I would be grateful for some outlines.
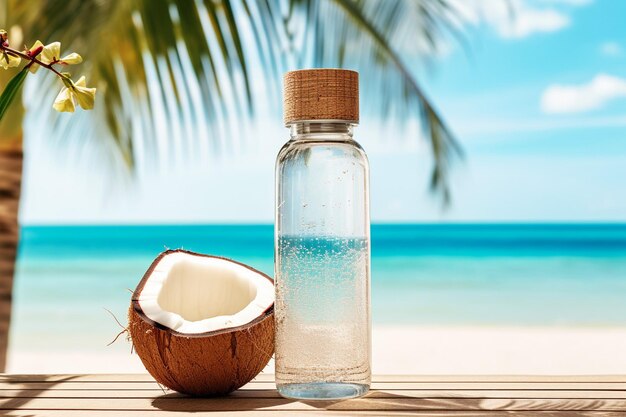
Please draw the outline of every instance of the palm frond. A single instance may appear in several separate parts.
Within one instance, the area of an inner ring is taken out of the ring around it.
[[[230,113],[243,113],[251,108],[250,89],[243,44],[229,2],[170,0],[99,1],[95,0],[51,0],[46,2],[14,0],[10,8],[12,21],[21,22],[25,33],[36,34],[44,40],[61,40],[64,49],[80,51],[87,59],[84,65],[89,83],[98,87],[104,100],[89,117],[96,123],[105,122],[111,138],[130,167],[138,158],[149,161],[167,159],[176,154],[197,155],[199,147],[204,154],[211,149],[219,153],[222,124]],[[71,137],[74,124],[58,123],[57,137]],[[138,141],[142,142],[140,156],[135,148]],[[44,102],[39,110],[45,114],[48,109]],[[147,116],[147,120],[141,120],[140,114]]]
[[[445,206],[450,200],[448,172],[454,158],[463,156],[461,147],[417,80],[415,73],[401,55],[406,54],[415,61],[416,55],[428,56],[438,50],[441,40],[457,35],[453,19],[456,15],[451,6],[443,0],[399,0],[389,1],[341,0],[326,1],[304,0],[292,0],[292,7],[307,15],[308,25],[313,31],[302,45],[308,49],[312,64],[316,66],[350,66],[360,71],[363,84],[369,86],[364,92],[364,102],[381,103],[375,110],[402,121],[418,114],[423,128],[423,136],[429,143],[433,159],[430,188],[440,196]]]
[[[98,134],[111,140],[129,167],[149,161],[182,161],[191,156],[222,152],[235,146],[224,139],[227,128],[231,129],[234,116],[247,117],[254,111],[253,80],[260,73],[270,92],[279,92],[281,72],[296,66],[328,66],[349,67],[359,70],[366,86],[364,102],[379,97],[380,109],[389,117],[419,117],[430,145],[434,163],[430,186],[447,202],[449,198],[448,169],[453,158],[461,153],[457,142],[417,80],[415,72],[403,58],[407,50],[412,57],[436,50],[441,36],[454,35],[453,10],[446,0],[141,0],[115,1],[92,0],[8,0],[10,13],[7,19],[20,23],[28,36],[36,35],[44,40],[60,40],[66,50],[80,51],[88,60],[81,70],[87,73],[88,82],[100,89],[101,103],[89,117],[107,132]],[[72,137],[81,124],[64,122],[59,116],[54,126],[58,137]],[[278,104],[281,94],[271,93],[267,100]],[[48,104],[42,100],[39,105],[41,112]],[[30,44],[36,39],[25,39]]]

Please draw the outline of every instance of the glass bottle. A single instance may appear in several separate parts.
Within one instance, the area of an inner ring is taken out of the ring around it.
[[[358,397],[368,392],[371,376],[369,169],[367,158],[362,148],[353,138],[353,128],[358,122],[358,74],[352,70],[296,70],[285,75],[285,123],[291,130],[291,138],[278,153],[276,168],[275,276],[276,290],[275,318],[276,328],[276,347],[275,356],[277,389],[283,397],[301,399],[337,399]]]

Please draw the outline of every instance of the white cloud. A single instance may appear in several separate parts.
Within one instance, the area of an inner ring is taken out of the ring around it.
[[[610,56],[618,56],[622,54],[622,49],[620,45],[616,42],[606,42],[600,45],[600,51],[603,55]]]
[[[548,87],[544,92],[541,99],[541,109],[546,113],[572,113],[583,112],[597,109],[603,106],[608,102],[617,98],[626,97],[626,80],[621,78],[605,74],[597,74],[589,83],[578,85],[563,85],[555,84]]]
[[[455,0],[453,3],[461,15],[471,24],[476,25],[485,24],[492,27],[502,38],[523,38],[536,33],[554,32],[569,26],[572,21],[564,8],[589,4],[591,0],[545,0],[541,1],[523,0],[512,0],[508,1],[498,0]]]
[[[516,15],[512,18],[513,22],[507,25],[502,25],[498,28],[499,32],[503,37],[518,38],[522,38],[537,32],[552,32],[569,26],[570,22],[569,17],[562,13],[551,9],[546,9],[542,10],[529,8],[519,8]]]

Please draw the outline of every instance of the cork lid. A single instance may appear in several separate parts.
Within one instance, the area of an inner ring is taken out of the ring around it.
[[[288,124],[295,121],[310,120],[343,120],[358,123],[359,117],[358,73],[350,70],[336,69],[309,69],[287,72],[284,76],[284,123]]]

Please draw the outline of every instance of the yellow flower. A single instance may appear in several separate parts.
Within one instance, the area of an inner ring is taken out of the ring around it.
[[[86,87],[86,82],[84,76],[83,76],[75,83],[73,92],[75,96],[76,100],[80,107],[86,110],[93,109],[95,101],[96,88],[90,88]]]
[[[53,106],[54,109],[60,112],[75,112],[75,103],[76,103],[85,110],[93,109],[95,100],[96,88],[90,88],[86,87],[85,77],[83,76],[75,83],[69,81],[68,87],[64,87],[55,99]]]
[[[60,42],[54,42],[45,46],[44,47],[41,41],[37,40],[34,45],[30,49],[30,51],[36,51],[38,47],[43,46],[38,58],[43,64],[54,64],[56,63],[66,65],[78,64],[82,62],[82,57],[76,53],[71,53],[60,59],[60,49],[61,45]],[[30,68],[31,72],[35,73],[40,65],[34,64]]]
[[[73,98],[69,88],[64,87],[58,95],[55,100],[53,104],[54,109],[60,112],[75,112],[75,106]]]
[[[65,64],[77,64],[82,62],[82,57],[76,53],[72,53],[60,59],[60,49],[61,45],[60,42],[54,42],[50,44],[45,46],[41,52],[40,61],[46,64],[56,63]]]
[[[2,54],[0,58],[0,66],[5,69],[7,69],[11,67],[18,67],[21,61],[21,58],[9,54],[3,51]]]
[[[67,55],[60,60],[59,63],[63,64],[68,65],[78,64],[82,62],[82,58],[79,54],[75,53],[69,53],[71,54]]]
[[[53,43],[46,45],[43,49],[40,55],[39,60],[45,64],[50,64],[55,62],[59,60],[60,54],[60,42],[53,42]]]

